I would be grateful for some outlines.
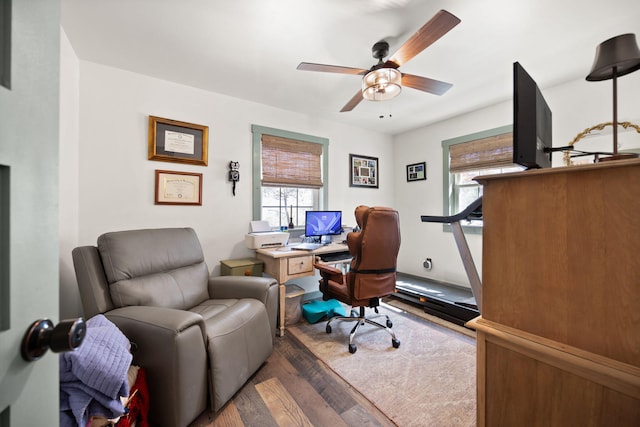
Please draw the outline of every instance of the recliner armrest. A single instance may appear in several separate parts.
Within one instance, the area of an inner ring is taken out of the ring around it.
[[[208,369],[206,356],[207,342],[204,321],[201,315],[192,312],[162,307],[138,306],[127,306],[104,313],[124,334],[128,339],[137,345],[138,351],[134,353],[134,363],[145,368],[150,392],[150,420],[153,424],[172,425],[186,425],[193,419],[194,415],[202,412],[206,407]]]
[[[188,311],[162,307],[140,306],[128,306],[115,309],[104,313],[105,316],[120,328],[123,332],[131,341],[136,342],[132,335],[146,334],[161,331],[166,331],[172,334],[177,334],[192,326],[198,326],[202,332],[202,337],[206,342],[206,332],[203,318],[199,314]],[[129,331],[130,335],[126,333]]]
[[[268,294],[270,288],[278,284],[275,279],[266,277],[248,276],[211,276],[208,285],[210,299],[229,299],[254,298],[266,303]]]
[[[208,289],[210,298],[215,299],[230,299],[253,298],[259,300],[265,305],[271,328],[272,336],[275,336],[277,325],[277,318],[279,299],[279,288],[278,283],[275,279],[268,277],[246,276],[212,276],[209,278]]]

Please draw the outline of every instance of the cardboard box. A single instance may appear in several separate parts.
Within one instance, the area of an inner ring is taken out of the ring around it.
[[[221,275],[248,276],[255,276],[262,277],[264,262],[254,258],[243,258],[241,259],[232,259],[220,261],[221,265]]]

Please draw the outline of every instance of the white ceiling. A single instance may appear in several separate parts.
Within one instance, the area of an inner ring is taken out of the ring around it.
[[[591,67],[597,44],[611,37],[630,32],[640,37],[640,0],[418,0],[62,0],[62,26],[79,58],[259,103],[391,134],[396,134],[512,98],[512,62],[519,61],[543,89],[568,81],[586,77]],[[383,102],[362,101],[352,112],[340,113],[342,107],[360,88],[360,76],[295,70],[302,61],[369,69],[376,61],[371,55],[371,46],[382,38],[390,42],[390,55],[440,9],[446,9],[463,21],[439,40],[401,67],[401,71],[452,83],[453,87],[441,97],[407,88],[394,100]]]

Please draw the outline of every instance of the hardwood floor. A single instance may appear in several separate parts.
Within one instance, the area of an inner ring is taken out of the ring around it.
[[[189,427],[207,427],[230,426],[236,427],[307,426],[396,426],[386,416],[321,362],[290,334],[286,334],[283,338],[276,338],[273,353],[262,367],[217,415],[211,414],[208,410],[193,422]]]

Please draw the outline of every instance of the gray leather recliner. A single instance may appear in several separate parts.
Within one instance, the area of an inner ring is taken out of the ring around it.
[[[101,313],[118,326],[128,339],[137,345],[133,363],[145,368],[150,395],[150,420],[152,425],[185,427],[206,409],[209,395],[212,410],[218,411],[265,361],[272,352],[278,305],[278,286],[274,279],[262,277],[232,276],[210,277],[199,240],[192,228],[168,228],[113,232],[100,235],[96,246],[83,246],[75,248],[72,253],[84,314],[88,318]]]

